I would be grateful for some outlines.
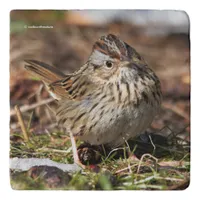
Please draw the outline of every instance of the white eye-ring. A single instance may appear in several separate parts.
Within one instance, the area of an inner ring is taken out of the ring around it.
[[[106,61],[105,64],[107,68],[112,68],[113,66],[113,62],[111,61]]]

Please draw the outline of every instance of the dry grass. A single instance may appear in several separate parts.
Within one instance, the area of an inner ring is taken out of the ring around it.
[[[45,166],[38,167],[36,175],[34,174],[36,169],[31,169],[27,172],[21,172],[11,171],[11,184],[14,189],[53,189],[80,190],[158,190],[181,189],[186,188],[189,183],[190,173],[190,161],[189,144],[181,145],[177,145],[178,142],[176,138],[176,146],[163,147],[166,153],[166,155],[160,158],[155,157],[150,153],[143,154],[139,160],[133,156],[134,151],[137,152],[137,147],[131,148],[133,152],[129,152],[129,157],[126,153],[118,158],[115,157],[119,150],[126,151],[127,147],[116,149],[106,155],[101,155],[102,162],[97,165],[88,165],[85,170],[75,173],[65,173],[58,169],[54,169],[53,173],[50,169],[43,167]],[[39,158],[49,158],[52,160],[62,163],[73,163],[70,140],[66,140],[63,144],[63,139],[67,137],[63,132],[52,133],[37,135],[33,134],[29,137],[29,141],[24,142],[20,133],[13,134],[11,138],[11,148],[10,157],[30,158],[34,157]],[[155,143],[154,146],[154,155],[159,155],[159,152],[155,152],[162,150]]]

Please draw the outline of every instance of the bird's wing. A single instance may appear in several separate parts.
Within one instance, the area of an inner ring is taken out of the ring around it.
[[[64,89],[65,96],[66,96],[71,99],[76,100],[78,101],[83,99],[86,96],[90,94],[95,87],[95,83],[91,82],[87,75],[80,73],[76,73],[78,74],[67,75],[65,78],[54,82],[49,85],[52,89],[58,88],[62,88],[63,91]]]

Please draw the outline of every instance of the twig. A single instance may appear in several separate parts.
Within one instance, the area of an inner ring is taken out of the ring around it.
[[[15,107],[15,110],[17,115],[18,121],[22,131],[25,141],[28,141],[29,139],[27,131],[24,123],[20,109],[17,104]]]
[[[48,148],[39,148],[41,149],[37,149],[36,151],[41,152],[46,152],[50,153],[48,152],[55,153],[62,153],[67,154],[71,152],[71,148],[70,148],[67,150],[54,149]]]
[[[179,160],[180,164],[188,155],[189,157],[190,153],[186,153],[188,154],[185,154],[181,160]]]
[[[169,177],[161,177],[157,175],[153,175],[153,176],[148,177],[144,179],[137,181],[134,182],[134,184],[139,184],[147,182],[149,182],[149,181],[154,179],[159,180],[165,180],[170,181],[181,182],[184,180],[182,179],[175,178]]]
[[[27,98],[29,100],[35,96],[39,93],[40,93],[42,88],[41,85],[43,85],[42,83],[40,86],[36,91],[37,92],[33,92],[35,93],[29,95]]]
[[[127,141],[128,140],[125,140],[125,144],[126,144],[129,152],[127,153],[131,153],[131,150],[129,145]]]
[[[154,155],[156,148],[156,147],[154,143],[153,142],[151,135],[148,135],[148,136],[153,147],[154,148],[153,153]]]
[[[137,171],[137,175],[139,173],[141,165],[145,157],[147,157],[147,156],[154,159],[157,165],[158,159],[150,154],[146,153],[148,154],[143,154],[139,162],[138,168]]]
[[[33,109],[40,106],[53,102],[55,100],[53,98],[50,98],[43,100],[37,103],[35,103],[31,105],[25,105],[20,107],[20,109],[22,113]],[[16,114],[15,110],[11,110],[10,115],[10,116],[14,116]]]
[[[150,189],[163,190],[163,186],[155,185],[141,184],[136,186],[136,187],[140,189]]]
[[[124,150],[124,147],[118,147],[120,148],[116,148],[112,150],[111,150],[105,159],[106,161],[112,153],[119,150]]]
[[[155,175],[154,175],[147,177],[144,179],[138,181],[134,181],[135,186],[137,184],[141,184],[147,182],[151,181],[149,180],[155,179]]]
[[[129,173],[132,174],[132,172],[130,164],[130,160],[128,159],[126,159],[128,164]],[[126,139],[125,141],[125,145],[126,143],[129,153],[128,151],[129,155],[130,157],[130,154],[131,150],[129,145]],[[125,148],[124,151],[126,151]],[[126,156],[126,153],[125,154]]]
[[[158,163],[159,167],[177,167],[175,168],[180,167],[181,167],[188,164],[189,162],[181,160],[179,161],[162,161]]]
[[[30,116],[29,121],[27,127],[28,132],[29,131],[31,126],[33,115],[34,111],[32,111]]]
[[[113,174],[118,174],[127,170],[129,170],[129,166],[122,169],[118,170]],[[131,165],[130,168],[132,168],[138,165],[138,162],[137,164]]]

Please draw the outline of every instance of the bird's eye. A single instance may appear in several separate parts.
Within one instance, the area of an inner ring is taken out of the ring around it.
[[[113,63],[110,61],[106,61],[106,63],[105,63],[107,68],[112,68],[113,67]]]

